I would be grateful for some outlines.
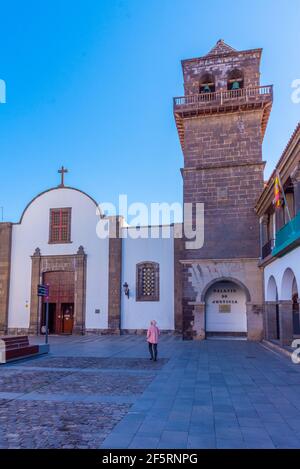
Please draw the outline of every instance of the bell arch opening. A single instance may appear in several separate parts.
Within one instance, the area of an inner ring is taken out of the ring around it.
[[[229,90],[234,91],[242,89],[244,86],[244,79],[243,72],[239,69],[233,69],[228,73],[227,88]]]
[[[211,93],[215,92],[215,79],[213,74],[209,73],[205,73],[201,76],[199,84],[199,90],[200,94],[207,93]]]

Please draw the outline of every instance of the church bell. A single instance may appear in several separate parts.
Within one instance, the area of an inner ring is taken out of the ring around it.
[[[203,92],[208,93],[206,92],[211,92],[209,85],[205,84],[207,85],[204,85],[203,90]]]
[[[240,83],[237,81],[235,81],[232,83],[231,90],[235,90],[240,89]]]

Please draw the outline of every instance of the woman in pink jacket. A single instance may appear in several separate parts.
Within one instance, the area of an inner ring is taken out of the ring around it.
[[[150,360],[158,361],[157,360],[157,349],[158,337],[160,333],[159,329],[156,324],[156,320],[152,320],[148,329],[147,334],[147,340],[149,347],[150,356],[151,356]]]

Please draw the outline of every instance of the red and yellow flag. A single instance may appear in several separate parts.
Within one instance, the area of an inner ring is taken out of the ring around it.
[[[274,202],[275,208],[279,208],[281,205],[281,191],[280,184],[278,176],[276,176],[274,182]]]

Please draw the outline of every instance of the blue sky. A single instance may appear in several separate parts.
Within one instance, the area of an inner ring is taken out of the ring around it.
[[[217,0],[210,2],[199,0],[50,0],[41,2],[37,0],[7,2],[1,1],[0,56],[0,78],[5,80],[7,87],[7,104],[0,104],[0,207],[4,205],[4,220],[18,221],[24,206],[38,193],[59,183],[57,168],[63,164],[68,167],[67,184],[83,189],[99,201],[117,202],[118,194],[128,194],[129,202],[182,201],[182,182],[179,169],[184,164],[172,113],[172,98],[183,94],[180,59],[205,55],[220,37],[236,49],[263,48],[261,84],[274,84],[275,100],[263,148],[267,177],[300,118],[300,104],[294,104],[291,99],[291,81],[300,77],[299,45],[300,41],[300,0],[288,0],[284,3],[262,0],[228,2]]]

